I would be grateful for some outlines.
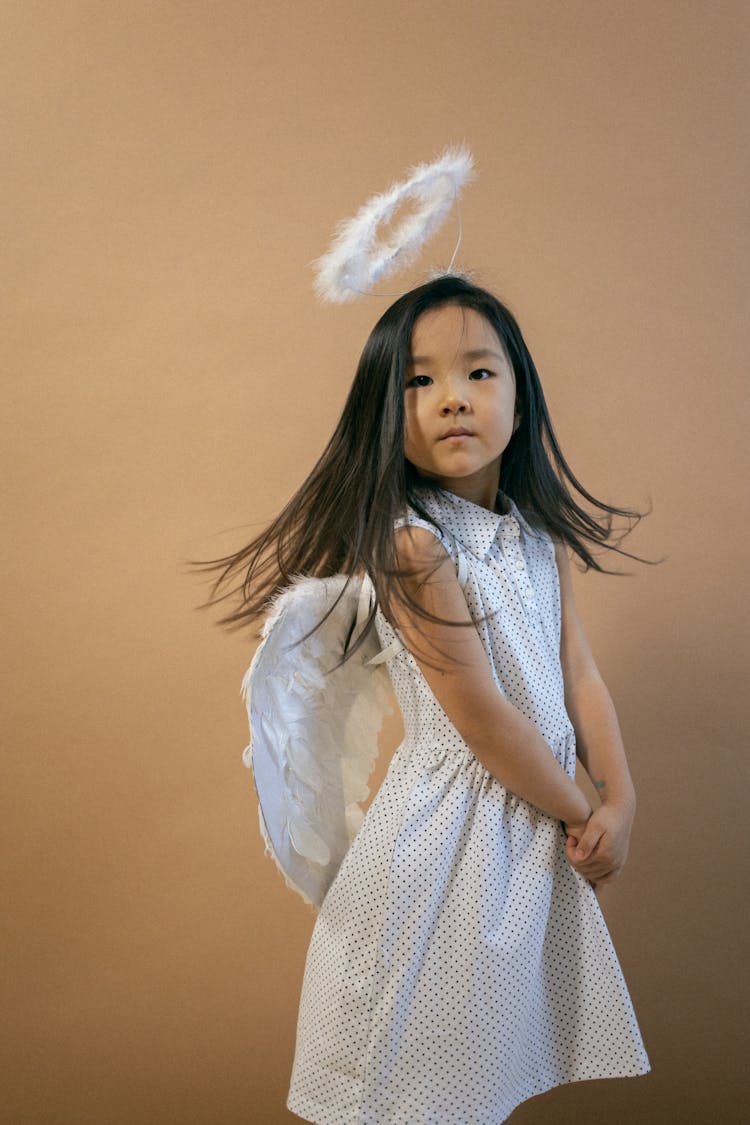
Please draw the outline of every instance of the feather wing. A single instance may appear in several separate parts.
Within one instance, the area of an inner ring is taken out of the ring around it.
[[[327,579],[299,578],[278,597],[264,625],[263,638],[241,685],[250,723],[251,742],[242,759],[252,770],[259,803],[260,828],[269,852],[290,886],[311,904],[320,905],[364,817],[360,804],[369,796],[368,781],[377,756],[378,736],[389,701],[389,678],[384,666],[367,666],[379,647],[374,629],[357,652],[339,668],[335,667],[356,616],[362,590],[361,580],[339,575]],[[312,632],[340,595],[340,600],[320,627]]]

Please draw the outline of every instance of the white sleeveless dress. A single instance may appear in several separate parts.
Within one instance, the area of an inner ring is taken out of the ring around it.
[[[306,958],[288,1109],[316,1125],[500,1125],[520,1102],[560,1084],[587,1079],[642,1075],[650,1068],[623,976],[594,892],[566,860],[562,824],[505,789],[474,756],[433,695],[412,656],[403,648],[388,664],[405,725],[405,737],[322,904]],[[440,539],[457,564],[469,606],[491,662],[499,691],[535,723],[569,776],[575,773],[575,735],[565,709],[560,653],[560,596],[554,548],[548,535],[532,530],[513,503],[499,497],[509,514],[501,516],[442,490],[424,502],[442,529]],[[379,611],[376,626],[384,647],[397,639]],[[410,512],[405,522],[433,528]]]

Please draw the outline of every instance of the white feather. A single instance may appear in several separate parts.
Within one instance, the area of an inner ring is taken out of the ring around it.
[[[361,583],[341,575],[326,579],[298,578],[275,602],[263,628],[263,639],[241,684],[251,726],[251,744],[243,753],[243,762],[252,768],[259,801],[261,829],[267,848],[288,883],[308,902],[320,904],[364,816],[359,804],[369,796],[368,780],[376,758],[378,733],[387,708],[389,679],[384,667],[366,665],[379,648],[374,629],[357,652],[339,668],[335,667],[357,612]],[[341,599],[319,629],[307,636],[341,594]]]
[[[461,189],[473,176],[473,158],[467,147],[449,147],[435,161],[415,166],[404,181],[394,185],[385,193],[373,196],[352,218],[339,224],[336,235],[327,253],[314,263],[317,274],[315,288],[321,300],[339,303],[348,302],[369,291],[381,280],[414,260],[425,242],[437,232],[459,197]],[[387,242],[377,242],[377,233],[382,224],[390,221],[398,205],[406,200],[415,200],[416,210],[405,217]]]

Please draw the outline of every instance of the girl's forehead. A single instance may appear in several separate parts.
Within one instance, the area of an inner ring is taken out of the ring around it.
[[[453,303],[425,310],[415,321],[411,339],[410,356],[411,362],[442,358],[447,355],[452,356],[463,351],[478,352],[482,349],[498,352],[507,360],[507,353],[492,324],[477,310]]]

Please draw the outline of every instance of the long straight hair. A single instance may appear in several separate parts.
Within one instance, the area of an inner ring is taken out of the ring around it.
[[[424,505],[425,494],[438,487],[420,476],[404,455],[405,424],[404,403],[406,372],[415,320],[424,312],[450,303],[477,311],[491,325],[506,350],[515,374],[517,410],[521,421],[501,457],[500,490],[514,501],[528,522],[567,544],[586,568],[608,573],[594,555],[602,549],[637,559],[618,545],[641,517],[641,513],[604,503],[588,492],[573,474],[556,439],[537,371],[515,318],[495,296],[460,275],[446,275],[406,293],[389,307],[376,324],[365,344],[346,403],[336,428],[309,476],[269,526],[236,553],[214,560],[190,562],[201,571],[220,571],[205,607],[233,598],[240,603],[219,622],[232,630],[261,617],[273,599],[298,576],[371,575],[382,611],[388,616],[394,600],[426,617],[405,588],[396,560],[394,521],[410,506],[423,518],[435,523]],[[629,525],[616,536],[613,530],[613,518],[622,517]],[[583,509],[574,494],[583,499],[593,511]]]

